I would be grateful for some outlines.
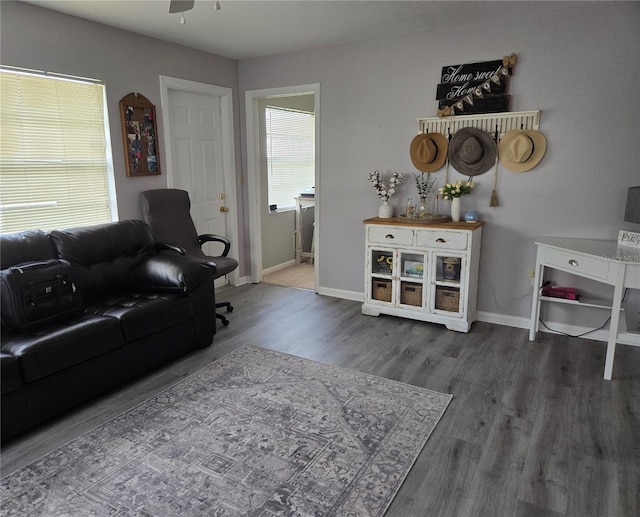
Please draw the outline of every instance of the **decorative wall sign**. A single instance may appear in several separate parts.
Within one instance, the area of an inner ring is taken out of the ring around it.
[[[485,95],[482,97],[470,94],[463,98],[455,100],[453,104],[449,101],[439,101],[438,108],[438,112],[439,116],[446,116],[439,114],[445,110],[449,109],[449,115],[462,114],[468,115],[471,114],[498,113],[510,111],[510,95]]]
[[[120,110],[123,135],[123,142],[125,154],[126,174],[131,177],[140,176],[157,175],[161,174],[157,136],[155,106],[139,93],[131,93],[123,98],[120,102]]]
[[[461,98],[469,94],[473,94],[477,88],[482,88],[486,94],[506,94],[508,83],[508,77],[505,77],[504,80],[499,83],[494,83],[486,84],[486,81],[469,81],[462,83],[442,83],[437,85],[436,100],[443,101],[448,101]]]
[[[508,82],[509,78],[512,74],[517,58],[514,53],[499,60],[448,66],[442,67],[441,82],[437,88],[436,98],[439,102],[438,109],[438,116],[450,116],[458,114],[471,114],[504,112],[509,110],[509,102],[510,98],[507,94]]]

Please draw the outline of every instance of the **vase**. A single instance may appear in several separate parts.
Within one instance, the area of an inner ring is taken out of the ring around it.
[[[387,200],[383,201],[379,208],[378,218],[392,218],[393,216],[393,209],[389,204]]]
[[[461,209],[460,202],[460,198],[453,198],[451,202],[451,217],[453,222],[459,222],[460,220]]]
[[[434,204],[434,198],[431,196],[427,196],[425,197],[420,197],[420,201],[417,210],[418,214],[417,214],[419,218],[426,218],[430,217],[434,215],[434,210],[433,206]]]

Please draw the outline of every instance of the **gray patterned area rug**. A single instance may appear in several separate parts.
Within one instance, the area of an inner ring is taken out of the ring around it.
[[[80,516],[141,517],[242,516],[258,517],[383,516],[453,396],[248,345],[226,356],[126,412],[2,479],[2,516]]]

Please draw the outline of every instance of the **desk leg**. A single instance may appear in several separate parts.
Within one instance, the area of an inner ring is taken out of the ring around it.
[[[623,286],[625,270],[624,265],[618,265],[616,273],[616,282],[614,292],[610,325],[609,337],[607,345],[606,357],[604,373],[604,380],[612,380],[612,375],[615,352],[620,314],[622,296],[624,290]]]
[[[543,267],[538,261],[536,265],[534,282],[533,287],[532,303],[530,324],[529,339],[531,341],[535,341],[537,331],[539,326],[540,304],[540,289],[543,276]]]

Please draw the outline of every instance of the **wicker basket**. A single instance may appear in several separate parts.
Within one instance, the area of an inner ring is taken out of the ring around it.
[[[392,296],[392,291],[391,280],[382,279],[374,278],[372,281],[372,299],[387,302],[391,302]]]
[[[459,289],[438,286],[436,289],[436,294],[435,307],[437,310],[441,310],[453,312],[460,312],[459,304],[460,298],[460,293]]]
[[[422,292],[423,288],[422,284],[402,282],[401,287],[401,299],[400,303],[402,304],[420,307],[422,306]]]

